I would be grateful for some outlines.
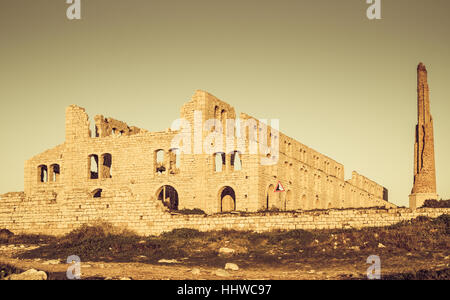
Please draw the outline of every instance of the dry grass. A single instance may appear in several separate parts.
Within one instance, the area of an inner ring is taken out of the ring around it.
[[[207,232],[201,232],[191,229],[179,229],[157,236],[142,237],[126,230],[117,228],[107,223],[99,223],[94,226],[84,226],[60,238],[24,235],[11,236],[0,243],[42,244],[39,248],[18,254],[19,258],[59,259],[63,261],[70,255],[79,255],[82,261],[131,262],[155,263],[162,258],[179,260],[188,265],[221,266],[230,258],[217,254],[221,246],[234,249],[233,260],[243,267],[256,264],[261,265],[279,266],[281,264],[288,266],[298,262],[319,264],[331,261],[351,262],[364,260],[370,254],[377,253],[386,257],[404,256],[411,253],[424,259],[438,255],[449,255],[450,243],[450,216],[444,215],[436,219],[422,217],[388,227],[374,228],[366,228],[359,230],[325,230],[307,231],[301,230],[277,231],[261,233],[226,230]]]
[[[450,208],[450,200],[426,200],[423,205],[422,207],[435,208]]]

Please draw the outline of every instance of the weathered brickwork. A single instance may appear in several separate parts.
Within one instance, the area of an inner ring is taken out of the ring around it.
[[[3,195],[0,202],[0,226],[27,231],[52,230],[64,232],[76,225],[97,219],[111,220],[118,225],[124,224],[141,232],[159,232],[161,227],[183,226],[182,218],[171,216],[166,209],[201,209],[209,214],[227,211],[253,212],[270,209],[279,210],[301,210],[362,207],[396,207],[387,201],[387,189],[354,171],[350,180],[345,181],[343,165],[287,136],[243,112],[238,118],[244,122],[239,131],[226,120],[236,120],[236,115],[233,107],[204,91],[197,91],[189,102],[185,103],[181,109],[181,128],[168,129],[161,132],[150,132],[101,115],[95,117],[95,132],[91,131],[89,118],[84,109],[74,105],[66,109],[66,137],[64,143],[37,155],[25,162],[24,177],[24,193]],[[211,133],[224,133],[224,138],[211,138]],[[275,192],[278,181],[285,187],[283,191]],[[215,147],[221,145],[220,150],[206,151],[207,146]],[[210,119],[218,119],[211,124]]]
[[[170,213],[159,201],[150,199],[140,199],[132,190],[124,189],[113,196],[109,195],[94,201],[86,193],[72,194],[63,205],[51,199],[51,195],[42,195],[38,198],[31,199],[23,193],[10,193],[2,196],[2,205],[0,209],[0,228],[7,228],[16,233],[37,233],[53,235],[61,235],[67,233],[83,224],[91,224],[101,220],[132,230],[141,235],[156,235],[177,228],[189,228],[205,231],[227,229],[261,231],[301,229],[309,230],[316,229],[330,229],[371,227],[386,226],[421,216],[425,216],[434,218],[444,214],[450,214],[450,209],[424,208],[413,210],[407,208],[375,209],[377,208],[346,209],[342,210],[334,209],[318,211],[276,212],[253,213],[243,216],[231,213],[210,215],[182,215]]]
[[[438,199],[436,188],[436,179],[435,162],[434,143],[433,120],[430,109],[430,100],[426,66],[420,62],[417,69],[417,91],[418,97],[417,101],[418,109],[418,121],[415,132],[414,157],[414,182],[410,198],[410,207],[413,208],[419,207],[423,204],[425,200],[431,199],[435,200]]]

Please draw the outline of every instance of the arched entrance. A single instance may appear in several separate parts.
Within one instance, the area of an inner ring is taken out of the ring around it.
[[[220,212],[225,212],[232,211],[236,210],[236,198],[235,191],[229,186],[224,186],[219,192],[220,208]]]
[[[158,190],[156,194],[158,200],[162,201],[165,206],[172,210],[178,210],[178,194],[175,188],[169,185],[165,185],[158,189]]]

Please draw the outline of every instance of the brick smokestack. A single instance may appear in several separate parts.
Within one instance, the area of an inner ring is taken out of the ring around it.
[[[410,198],[410,207],[415,208],[422,205],[425,200],[430,199],[437,199],[436,188],[435,158],[434,147],[434,142],[433,121],[430,110],[429,86],[427,80],[427,70],[424,64],[420,63],[417,69],[417,90],[418,96],[417,100],[418,110],[418,122],[416,126],[414,153],[414,182]]]

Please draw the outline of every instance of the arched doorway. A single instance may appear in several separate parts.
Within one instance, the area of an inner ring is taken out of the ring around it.
[[[236,210],[236,197],[235,192],[232,187],[226,186],[219,191],[220,208],[220,212],[225,212],[232,211]]]
[[[157,195],[158,200],[162,201],[165,206],[172,210],[178,210],[178,194],[175,188],[169,185],[165,185],[158,189],[156,196]]]

